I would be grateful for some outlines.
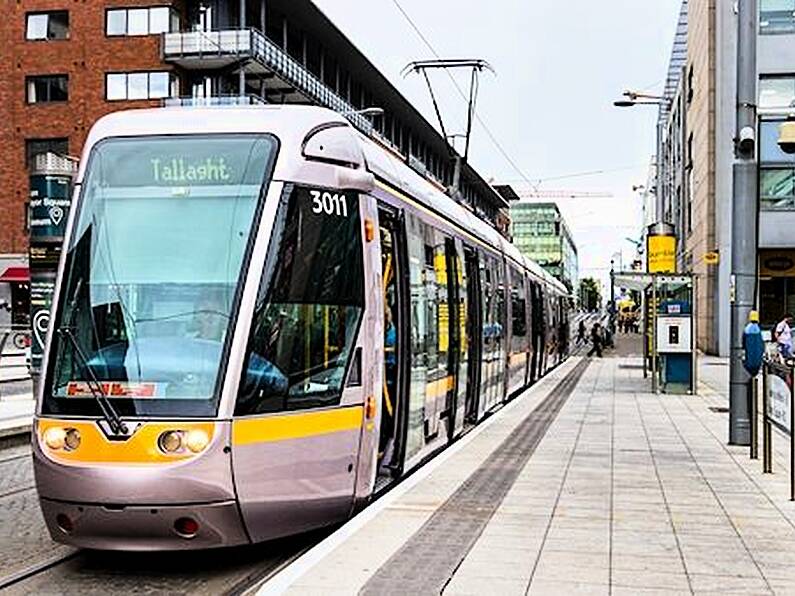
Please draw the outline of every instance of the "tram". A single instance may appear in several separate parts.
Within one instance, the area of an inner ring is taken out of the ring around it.
[[[361,508],[380,490],[419,465],[566,358],[569,349],[567,290],[467,209],[448,198],[438,185],[412,171],[394,152],[357,132],[342,116],[322,108],[299,106],[235,107],[179,107],[118,112],[98,120],[86,141],[58,275],[33,432],[35,478],[45,521],[55,541],[95,549],[150,551],[212,548],[261,542],[343,521]]]

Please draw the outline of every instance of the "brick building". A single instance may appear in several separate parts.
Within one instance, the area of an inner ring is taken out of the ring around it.
[[[0,164],[0,298],[2,302],[4,262],[15,265],[17,273],[27,251],[26,208],[28,193],[28,165],[33,155],[47,151],[79,157],[88,131],[99,117],[115,110],[160,106],[166,98],[237,96],[269,103],[305,103],[323,105],[346,115],[352,124],[401,156],[409,165],[505,234],[509,233],[508,203],[466,162],[457,170],[455,161],[460,158],[437,131],[310,0],[1,0],[0,39]],[[383,110],[382,115],[364,116],[359,111],[373,106]]]

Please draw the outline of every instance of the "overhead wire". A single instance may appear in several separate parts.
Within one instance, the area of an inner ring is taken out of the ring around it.
[[[479,114],[475,111],[474,116],[500,154],[501,154],[516,173],[520,176],[521,180],[535,188],[536,184],[527,176],[504,148],[486,124]],[[393,3],[425,45],[437,59],[441,59],[439,54],[398,0],[392,0]],[[466,95],[452,74],[447,70],[448,76],[461,97],[466,102],[468,102]]]

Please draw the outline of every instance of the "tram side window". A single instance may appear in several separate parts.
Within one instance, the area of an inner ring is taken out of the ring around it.
[[[525,294],[524,281],[518,273],[512,272],[513,286],[511,291],[512,305],[512,336],[519,338],[524,338],[527,334],[527,312]]]
[[[353,194],[297,188],[286,191],[278,211],[258,298],[236,412],[240,415],[336,405],[340,400],[344,379],[364,308],[363,263],[358,195]],[[328,210],[323,205],[337,206]]]

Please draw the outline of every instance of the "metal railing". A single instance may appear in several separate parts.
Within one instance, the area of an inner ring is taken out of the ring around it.
[[[773,473],[773,427],[790,437],[790,500],[795,502],[795,442],[792,431],[795,426],[795,368],[788,362],[780,362],[766,358],[763,363],[762,372],[762,423],[763,427],[762,438],[763,473]],[[752,403],[751,426],[755,427],[758,423],[758,413],[754,403]],[[754,432],[751,448],[752,456],[755,450],[757,439]]]
[[[252,59],[265,66],[291,86],[317,104],[332,109],[347,118],[356,128],[369,135],[373,129],[372,122],[366,117],[358,113],[356,108],[340,96],[285,51],[256,28],[205,32],[201,31],[167,33],[163,34],[163,54],[166,59],[189,58],[194,57],[198,59],[208,58],[229,57],[239,60]]]

